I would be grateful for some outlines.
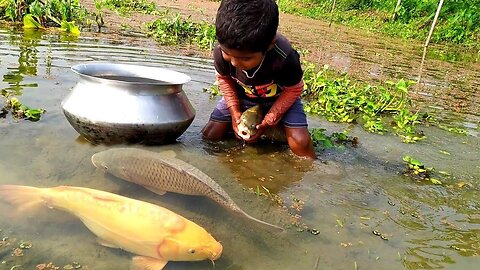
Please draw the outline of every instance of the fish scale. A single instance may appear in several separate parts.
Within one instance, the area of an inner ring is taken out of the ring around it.
[[[104,169],[109,173],[117,177],[143,186],[152,191],[162,195],[167,191],[188,195],[202,195],[207,197],[214,201],[223,207],[231,211],[256,222],[274,229],[283,231],[283,228],[263,221],[253,217],[244,212],[214,180],[197,168],[179,159],[175,158],[175,154],[171,151],[157,153],[150,151],[134,148],[115,148],[97,153],[92,156],[92,163],[98,168]]]

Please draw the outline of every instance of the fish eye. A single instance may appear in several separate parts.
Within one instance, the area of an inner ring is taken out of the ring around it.
[[[187,251],[191,254],[194,254],[195,253],[195,249],[190,249]]]
[[[108,170],[108,167],[105,165],[103,165],[103,168],[106,170]]]

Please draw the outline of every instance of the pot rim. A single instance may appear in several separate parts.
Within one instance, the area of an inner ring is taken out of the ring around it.
[[[89,63],[78,64],[71,67],[72,71],[82,77],[103,82],[119,83],[129,85],[181,85],[190,81],[191,77],[183,73],[170,69],[158,67],[119,63],[103,62],[87,62]],[[129,76],[133,77],[142,78],[150,80],[145,82],[137,81],[127,81],[109,78],[106,78],[99,76],[100,74],[105,75]]]

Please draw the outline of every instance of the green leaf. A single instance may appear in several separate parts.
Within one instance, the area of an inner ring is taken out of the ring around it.
[[[61,24],[61,29],[65,30],[67,32],[72,34],[76,36],[78,36],[80,35],[80,31],[78,27],[76,25],[75,27],[75,22],[71,21],[73,22],[62,21]]]
[[[43,28],[37,20],[39,19],[30,14],[26,14],[23,18],[23,23],[24,23],[23,27],[26,29],[36,29]]]
[[[25,112],[25,117],[26,115],[27,119],[34,121],[38,121],[43,113],[44,113],[44,110],[40,109],[27,109]]]
[[[434,178],[430,178],[430,180],[433,184],[440,185],[443,183],[439,180]]]
[[[22,106],[21,102],[17,99],[19,98],[13,97],[10,100],[10,106],[13,107],[11,108],[15,110],[19,108],[21,107],[19,106]]]

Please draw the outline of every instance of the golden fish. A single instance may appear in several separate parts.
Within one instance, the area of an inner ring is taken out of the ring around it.
[[[247,214],[238,206],[218,183],[197,168],[179,159],[175,158],[175,154],[172,150],[158,153],[141,149],[131,148],[113,148],[108,150],[94,154],[91,159],[95,167],[102,169],[119,178],[141,185],[150,190],[158,194],[163,195],[166,191],[189,195],[202,195],[207,197],[229,210],[251,220],[279,231],[284,231],[281,227],[262,221]]]
[[[135,269],[162,269],[170,261],[182,261],[215,260],[220,257],[223,247],[203,228],[189,220],[165,208],[145,202],[98,190],[78,187],[64,186],[49,188],[39,188],[27,186],[7,185],[0,185],[0,199],[12,204],[16,205],[22,209],[42,204],[71,213],[79,218],[89,230],[99,237],[100,243],[105,246],[123,249],[132,253],[140,255],[133,258],[133,265]]]

